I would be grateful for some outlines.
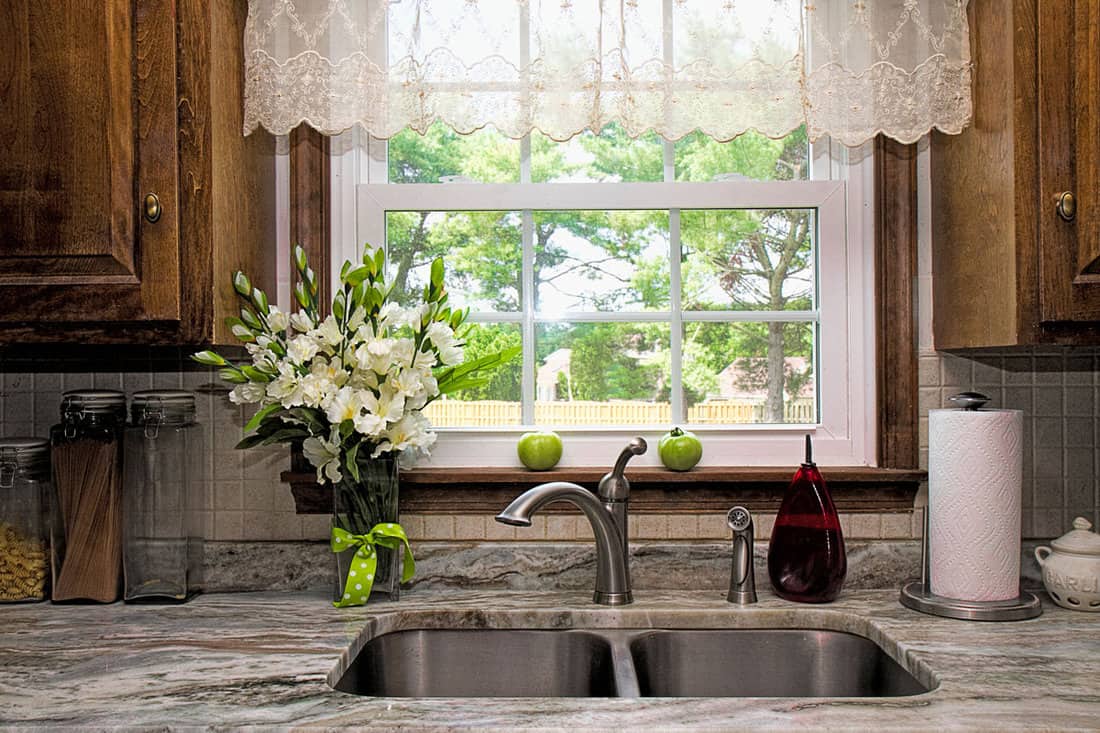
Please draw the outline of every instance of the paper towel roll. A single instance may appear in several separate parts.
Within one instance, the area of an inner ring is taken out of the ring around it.
[[[946,409],[929,411],[929,579],[931,592],[944,597],[973,601],[993,601],[1015,599],[1019,593],[1021,528],[1022,444],[1023,412],[1016,410],[973,410]]]

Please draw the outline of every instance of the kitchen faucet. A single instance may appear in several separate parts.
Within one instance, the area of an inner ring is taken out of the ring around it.
[[[628,521],[629,482],[624,474],[627,463],[632,456],[646,453],[647,445],[643,438],[637,436],[621,452],[612,470],[601,479],[598,486],[598,498],[588,490],[574,483],[557,481],[541,484],[521,494],[495,517],[496,521],[509,525],[527,527],[531,526],[531,518],[542,506],[555,501],[564,500],[577,506],[589,520],[594,532],[597,555],[597,574],[593,601],[598,604],[615,606],[633,603],[629,569]]]

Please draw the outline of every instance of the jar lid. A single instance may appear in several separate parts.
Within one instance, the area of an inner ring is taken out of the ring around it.
[[[166,420],[174,422],[193,419],[195,412],[195,398],[192,392],[180,390],[145,390],[134,393],[131,403],[131,415],[135,424],[143,424],[151,420]]]
[[[1100,555],[1100,534],[1091,531],[1092,525],[1085,517],[1077,517],[1073,523],[1074,529],[1050,543],[1055,550],[1061,552],[1070,552],[1079,554]]]
[[[61,413],[63,417],[70,413],[107,414],[125,412],[125,396],[123,392],[112,390],[71,390],[63,393],[61,405]]]
[[[35,437],[0,437],[0,463],[7,461],[9,457],[13,458],[19,468],[32,468],[40,465],[49,458],[50,445],[48,440]]]

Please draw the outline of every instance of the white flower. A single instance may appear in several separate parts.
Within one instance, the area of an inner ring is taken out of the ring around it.
[[[289,316],[289,323],[294,329],[303,333],[307,333],[316,327],[316,325],[311,317],[305,311],[297,311]]]
[[[268,310],[267,319],[270,329],[276,333],[284,331],[288,328],[289,323],[289,319],[287,314],[281,311],[278,307],[271,305]]]
[[[351,420],[358,416],[363,408],[362,391],[348,386],[344,386],[335,391],[328,403],[326,410],[326,416],[331,424],[338,425],[346,420]]]
[[[303,397],[301,383],[301,376],[293,365],[285,361],[278,364],[279,376],[267,385],[267,396],[281,403],[284,407],[289,408],[303,404]]]
[[[357,329],[364,323],[366,316],[366,309],[362,306],[357,306],[348,321],[347,327],[349,331],[353,332]]]
[[[347,373],[338,359],[328,360],[320,356],[314,360],[311,366],[310,373],[303,378],[301,382],[303,404],[313,407],[317,407],[325,405],[331,400],[332,396],[347,379]]]
[[[287,357],[295,364],[304,364],[310,360],[318,353],[319,347],[318,343],[311,336],[303,334],[295,337],[290,340],[287,345]]]
[[[360,411],[353,419],[353,424],[357,433],[373,438],[377,438],[386,425],[385,420],[373,413],[364,411]]]
[[[464,357],[461,345],[455,337],[454,331],[446,324],[439,322],[433,322],[426,330],[425,334],[438,351],[440,362],[445,365],[453,365],[461,363]]]
[[[334,316],[329,315],[316,330],[311,333],[311,334],[330,347],[336,347],[343,341],[344,336],[339,323]]]
[[[392,364],[409,365],[413,361],[415,349],[415,343],[413,339],[409,338],[400,338],[395,341],[391,354]]]
[[[437,358],[434,352],[428,351],[421,351],[416,354],[411,366],[424,375],[430,375],[437,364]]]
[[[383,439],[372,453],[372,457],[377,457],[388,452],[395,451],[410,455],[410,458],[427,452],[435,442],[437,436],[431,430],[430,423],[420,412],[410,412],[384,432]]]
[[[377,398],[371,391],[366,393],[364,399],[364,406],[370,412],[388,423],[396,422],[401,419],[405,408],[405,397],[394,392],[393,387],[388,384],[381,385]]]
[[[239,323],[232,325],[231,330],[232,334],[239,339],[251,339],[253,335],[251,329],[244,325]]]
[[[324,483],[326,479],[334,483],[339,481],[342,477],[340,470],[340,462],[341,450],[338,429],[334,428],[328,441],[318,437],[310,437],[303,441],[303,452],[312,465],[317,469],[317,479],[319,483]]]
[[[265,395],[266,391],[266,385],[261,383],[249,382],[244,384],[238,385],[231,390],[229,394],[230,401],[235,404],[249,404],[261,401]]]
[[[386,374],[394,363],[393,353],[397,343],[397,339],[389,338],[374,338],[359,346],[354,353],[359,369],[369,369],[380,375]]]

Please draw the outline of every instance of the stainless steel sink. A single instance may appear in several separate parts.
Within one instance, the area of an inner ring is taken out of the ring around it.
[[[654,631],[633,640],[631,650],[641,695],[645,697],[888,697],[921,694],[929,690],[869,639],[842,631],[793,630],[692,630]]]
[[[689,630],[635,629],[540,630],[531,629],[424,629],[389,632],[369,640],[333,687],[351,694],[385,697],[879,697],[914,695],[930,691],[871,640],[848,633],[818,630],[732,629]]]
[[[337,690],[362,695],[393,697],[609,697],[617,695],[610,643],[605,639],[591,632],[568,630],[433,630],[402,631],[381,635],[368,642],[335,686]]]

